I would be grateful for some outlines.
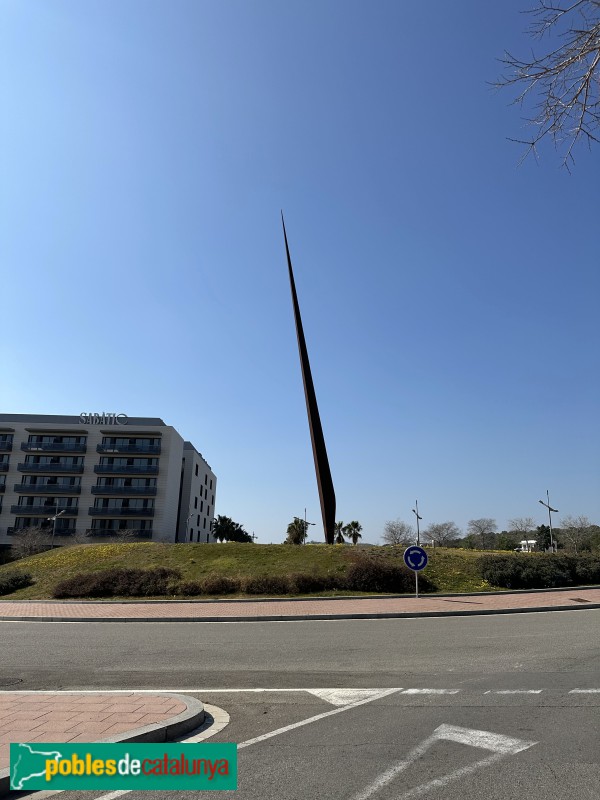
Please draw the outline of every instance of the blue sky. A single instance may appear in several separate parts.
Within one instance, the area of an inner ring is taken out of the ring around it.
[[[337,496],[338,519],[361,521],[364,540],[378,542],[386,519],[409,519],[417,497],[424,523],[492,516],[503,529],[515,515],[546,521],[538,502],[548,488],[559,514],[585,514],[600,524],[598,394],[598,168],[600,151],[581,151],[570,176],[550,148],[519,168],[520,149],[506,138],[526,133],[510,95],[490,90],[504,48],[527,53],[523,2],[430,2],[166,0],[3,0],[0,9],[0,297],[2,308],[0,407],[5,412],[78,414],[84,410],[160,416],[200,448],[219,478],[216,512],[234,517],[265,542],[281,541],[294,514],[321,523],[304,402],[279,215],[284,210],[313,373]]]

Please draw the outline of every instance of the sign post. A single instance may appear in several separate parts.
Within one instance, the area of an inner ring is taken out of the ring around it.
[[[415,592],[417,600],[419,596],[418,587],[418,573],[426,567],[428,562],[428,557],[426,552],[421,546],[410,546],[405,550],[403,555],[405,565],[415,573]]]

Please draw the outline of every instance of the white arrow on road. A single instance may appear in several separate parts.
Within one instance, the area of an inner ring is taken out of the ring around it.
[[[407,800],[424,794],[432,789],[444,787],[450,782],[466,776],[481,768],[488,766],[509,755],[514,755],[536,744],[536,742],[529,742],[489,732],[444,724],[436,728],[432,735],[414,748],[405,759],[383,773],[360,793],[354,796],[351,800],[366,800],[393,781],[396,777],[419,759],[436,741],[445,740],[491,751],[491,755],[474,763],[427,782],[411,789],[397,796],[395,800]]]

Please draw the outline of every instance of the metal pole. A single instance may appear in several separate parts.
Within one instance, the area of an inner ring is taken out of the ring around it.
[[[418,580],[418,571],[415,571],[415,581],[416,599],[420,598],[419,597]]]
[[[547,507],[549,516],[550,543],[552,552],[555,552],[554,549],[552,526],[551,512],[558,513],[558,510],[551,507],[549,500],[549,492],[547,489],[547,503],[539,499],[539,503]]]
[[[420,536],[419,521],[423,518],[419,515],[418,510],[418,501],[415,501],[415,508],[413,509],[412,510],[416,517],[417,523],[417,546],[420,546]]]
[[[56,528],[56,521],[58,514],[58,499],[56,499],[55,504],[55,513],[53,521],[53,526],[51,542],[51,549],[53,549],[54,545],[55,532]]]
[[[549,490],[547,490],[548,511],[549,515],[550,540],[551,548],[554,553],[553,535],[552,530],[551,512],[549,497]]]

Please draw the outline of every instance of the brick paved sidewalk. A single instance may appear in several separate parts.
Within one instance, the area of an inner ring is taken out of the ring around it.
[[[587,608],[600,606],[600,588],[575,588],[567,590],[496,594],[457,595],[453,597],[425,596],[418,599],[409,597],[396,598],[384,597],[380,598],[304,599],[292,601],[276,600],[197,602],[156,601],[152,602],[68,602],[0,601],[0,619],[63,620],[77,621],[92,620],[151,621],[155,620],[198,621],[271,620],[278,619],[400,616],[454,614],[501,613],[538,610]]]
[[[142,694],[133,692],[113,694],[65,692],[55,693],[19,692],[0,692],[0,778],[9,765],[9,742],[84,742],[108,740],[117,741],[130,740],[134,736],[146,736],[148,741],[164,741],[169,729],[192,729],[201,724],[203,717],[203,705],[194,699],[166,693]]]

